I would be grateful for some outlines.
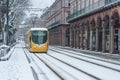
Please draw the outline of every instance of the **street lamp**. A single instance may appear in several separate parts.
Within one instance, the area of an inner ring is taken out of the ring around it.
[[[33,29],[35,27],[35,23],[38,15],[36,14],[31,14],[32,18]]]

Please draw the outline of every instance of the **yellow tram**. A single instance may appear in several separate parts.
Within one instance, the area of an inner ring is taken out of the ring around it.
[[[28,32],[27,30],[26,37],[26,43],[28,48],[30,52],[47,52],[49,43],[49,33],[47,28],[31,28]]]

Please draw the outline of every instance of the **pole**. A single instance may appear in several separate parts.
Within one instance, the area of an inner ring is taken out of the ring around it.
[[[6,36],[5,42],[7,43],[4,43],[8,45],[9,40],[8,39],[9,36],[8,35],[9,21],[9,0],[7,0],[6,5],[6,22],[5,31],[7,35]]]
[[[7,28],[9,24],[9,14],[8,16],[9,12],[9,0],[7,0],[6,7],[7,5],[7,10],[6,14],[7,20]]]
[[[32,25],[33,29],[35,27],[35,23],[37,18],[37,14],[31,14],[32,18],[32,23],[33,27]]]

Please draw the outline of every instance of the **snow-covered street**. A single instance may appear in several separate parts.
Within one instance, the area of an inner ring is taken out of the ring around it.
[[[120,0],[0,0],[0,80],[120,80]]]
[[[107,59],[92,55],[89,55],[78,52],[76,52],[72,50],[68,50],[63,48],[52,46],[49,47],[48,53],[30,53],[26,48],[24,42],[21,42],[17,44],[12,48],[11,55],[9,59],[5,61],[0,61],[0,80],[120,80],[120,62],[112,59]]]

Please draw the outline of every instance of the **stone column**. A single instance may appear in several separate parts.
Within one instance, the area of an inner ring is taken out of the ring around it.
[[[81,29],[79,27],[79,48],[81,48]]]
[[[85,30],[85,37],[84,42],[85,46],[85,50],[87,50],[87,37],[88,39],[87,35],[88,37],[88,32],[86,28]]]
[[[77,26],[77,41],[76,39],[77,43],[76,46],[77,44],[77,48],[79,48],[79,30],[78,32],[79,28]]]
[[[99,38],[98,35],[99,34],[98,30],[99,32],[98,27],[96,27],[96,51],[98,51],[99,45]]]
[[[91,28],[90,30],[90,50],[94,49],[93,48],[93,32]]]
[[[103,31],[102,36],[102,52],[105,52],[105,21],[103,19],[102,24],[102,31],[103,29],[102,33]]]
[[[84,46],[83,35],[83,28],[81,31],[81,48],[84,49],[83,44]]]
[[[75,28],[75,48],[77,48],[77,28]]]
[[[74,45],[73,47],[75,48],[75,45],[76,41],[75,43],[76,39],[76,32],[74,27],[74,40],[73,38],[74,42],[73,41]]]
[[[80,50],[82,48],[81,44],[82,42],[81,38],[82,40],[82,34],[81,25],[79,29],[80,30],[79,35],[79,46]]]
[[[115,20],[111,19],[110,26],[110,34],[111,32],[110,37],[110,53],[114,53],[114,21]]]
[[[62,46],[66,46],[65,45],[66,34],[66,30],[67,26],[65,25],[66,26],[62,26]]]
[[[73,47],[72,42],[73,42],[72,38],[73,39],[72,35],[74,34],[72,33],[72,31],[73,33],[72,28],[70,28],[70,47]]]
[[[78,28],[79,29],[78,34],[78,46],[80,49],[80,29]]]

